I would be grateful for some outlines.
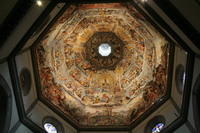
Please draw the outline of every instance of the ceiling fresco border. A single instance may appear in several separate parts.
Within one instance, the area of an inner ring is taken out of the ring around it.
[[[13,86],[15,91],[14,91],[16,99],[18,111],[21,113],[19,113],[20,121],[32,130],[32,131],[37,132],[44,132],[44,130],[43,129],[39,127],[28,118],[25,113],[22,101],[22,99],[19,86],[19,78],[18,80],[16,65],[14,57],[18,54],[17,53],[22,47],[25,43],[29,36],[30,38],[32,32],[34,32],[33,28],[32,30],[28,31],[31,32],[28,34],[26,34],[24,41],[20,41],[20,42],[14,50],[10,56],[8,60],[9,66],[10,75],[12,75],[11,77]],[[185,50],[185,47],[187,52],[188,50],[188,56],[186,73],[188,74],[188,80],[186,80],[185,88],[189,88],[190,89],[185,89],[184,93],[183,106],[184,104],[181,117],[174,122],[166,129],[163,132],[171,131],[175,130],[175,129],[186,121],[187,113],[189,103],[189,97],[192,79],[192,72],[194,59],[194,55],[193,53],[183,41],[179,38],[178,38],[177,42],[181,42],[179,43],[184,45],[182,45]],[[168,32],[171,34],[170,30],[173,31],[168,25],[164,24],[165,25],[166,25],[164,29],[167,28]],[[148,13],[149,11],[151,15],[154,14],[154,16],[157,15],[155,12],[148,10]],[[157,18],[158,23],[162,23],[163,20],[161,18]],[[171,32],[173,33],[172,35],[174,36],[174,33],[176,37],[177,35],[178,34]],[[127,130],[131,130],[132,127],[131,127]],[[43,20],[43,18],[40,18],[40,20]],[[188,71],[188,67],[189,69],[191,71]],[[81,130],[79,129],[78,129],[79,131]],[[119,131],[119,129],[116,130]],[[98,129],[101,130],[103,129]]]
[[[35,74],[34,78],[36,82],[34,83],[36,83],[36,87],[38,99],[39,100],[46,105],[52,110],[55,112],[71,125],[75,128],[79,128],[76,125],[69,120],[65,118],[64,113],[63,114],[60,110],[56,110],[51,103],[48,102],[42,97],[41,96],[39,92],[40,92],[38,88],[40,88],[40,82],[38,78],[36,78],[39,74],[37,70],[37,66],[35,60],[35,59],[32,55],[31,58],[32,56],[32,62],[34,67],[33,68],[34,74]],[[63,13],[69,6],[71,4],[66,3],[66,4],[56,16],[48,25],[45,29],[43,32],[42,30],[42,32],[36,40],[31,47],[31,55],[35,53],[34,52],[34,50],[33,49],[42,38],[48,31],[49,29],[55,22]]]
[[[71,121],[67,117],[62,111],[58,109],[52,104],[48,101],[42,96],[41,95],[41,91],[38,89],[41,88],[41,87],[39,78],[35,78],[36,82],[36,86],[39,99],[40,100],[55,112],[68,122],[75,128],[76,128],[81,131],[128,131],[135,127],[153,112],[156,110],[170,98],[171,88],[171,80],[173,75],[169,73],[173,70],[174,46],[176,44],[169,38],[167,36],[164,32],[160,32],[162,31],[157,25],[156,28],[161,34],[165,36],[170,43],[169,47],[170,51],[168,66],[167,88],[167,94],[161,98],[163,100],[156,103],[152,106],[144,113],[138,118],[129,126],[100,126],[96,127],[90,126],[82,126],[78,125]],[[33,46],[31,51],[33,55],[35,52],[34,48],[41,39],[48,31],[48,30],[54,23],[53,21],[46,29],[42,34],[36,41]],[[34,67],[33,68],[36,75],[35,77],[39,77],[38,68],[36,61],[36,58],[32,56],[32,59]],[[146,15],[143,11],[141,14],[155,27],[155,23],[151,20],[150,22],[150,18],[146,17]],[[136,6],[136,4],[132,2],[128,1],[129,2],[138,10],[135,6]],[[116,2],[120,2],[118,1],[114,1],[112,0],[111,2],[109,1],[105,1],[109,3]],[[84,4],[86,3],[82,1],[79,3]],[[89,4],[95,3],[97,3],[93,1]],[[99,1],[97,1],[100,3],[103,3]],[[74,4],[73,2],[70,4]],[[66,7],[63,8],[67,8],[67,5]],[[60,17],[62,14],[61,12]],[[56,20],[57,19],[53,20],[56,21]],[[63,12],[65,11],[64,9]]]

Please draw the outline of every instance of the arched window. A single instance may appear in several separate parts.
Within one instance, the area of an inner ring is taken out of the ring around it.
[[[4,78],[0,75],[0,125],[1,133],[7,133],[9,129],[10,125],[12,110],[12,98],[11,91],[7,83]]]
[[[57,128],[51,123],[46,122],[45,124],[44,122],[44,127],[45,131],[47,131],[49,133],[58,133]]]
[[[165,125],[164,123],[160,122],[161,123],[157,123],[152,129],[151,132],[153,133],[157,133],[161,132]]]
[[[43,127],[47,133],[64,133],[63,130],[64,130],[62,124],[56,119],[52,117],[45,117],[43,120]]]
[[[145,129],[144,133],[160,133],[165,127],[165,118],[163,116],[159,115],[160,116],[156,116],[148,122],[145,128]]]
[[[31,87],[31,82],[32,84],[31,79],[31,75],[30,71],[26,68],[23,68],[20,73],[20,86],[22,90],[23,95],[26,96],[29,94]]]
[[[185,70],[183,65],[181,64],[179,64],[176,68],[175,77],[175,81],[177,90],[181,95],[183,92],[185,82],[185,78],[186,74],[185,76]]]

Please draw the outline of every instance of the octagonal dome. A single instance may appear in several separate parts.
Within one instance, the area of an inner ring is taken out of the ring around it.
[[[169,44],[167,40],[132,6],[128,4],[114,3],[110,4],[88,4],[72,5],[66,9],[64,13],[59,17],[36,47],[34,47],[34,54],[36,61],[38,74],[40,81],[40,86],[39,90],[42,97],[58,110],[62,111],[69,120],[79,126],[88,126],[92,127],[103,126],[129,126],[164,97],[167,93],[167,79]],[[98,47],[103,43],[111,45],[111,52],[109,56],[100,56],[98,52]]]

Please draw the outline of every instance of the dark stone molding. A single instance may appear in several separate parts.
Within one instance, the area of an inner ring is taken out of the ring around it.
[[[196,131],[196,130],[193,126],[188,120],[185,124],[190,131],[192,133],[199,133],[199,131]]]
[[[196,116],[194,118],[195,125],[197,132],[200,132],[200,106],[199,102],[200,98],[200,73],[197,78],[193,87],[192,100],[193,109],[193,113],[194,115],[192,116]]]
[[[17,121],[14,126],[13,126],[9,132],[10,133],[15,133],[18,128],[20,127],[21,123],[20,121]]]
[[[186,70],[186,80],[184,88],[182,103],[181,109],[180,111],[180,115],[177,120],[176,120],[170,124],[167,128],[163,130],[163,133],[166,133],[173,132],[182,125],[187,122],[188,113],[189,109],[190,95],[192,83],[193,75],[194,59],[194,54],[189,53],[187,57]]]
[[[27,116],[34,108],[38,103],[38,99],[35,99],[26,111]]]
[[[9,56],[12,57],[16,56],[17,54],[23,47],[28,40],[34,33],[38,26],[40,26],[45,19],[48,15],[54,8],[57,5],[58,1],[56,0],[54,0],[52,1],[48,4],[46,8],[43,12],[33,24],[30,28],[26,33],[23,38],[22,38],[14,49]]]
[[[173,132],[183,124],[187,121],[188,111],[189,107],[190,95],[192,83],[193,74],[194,60],[194,53],[190,48],[176,33],[159,15],[147,4],[145,4],[144,7],[145,9],[155,21],[157,21],[162,28],[166,30],[179,44],[184,50],[188,52],[186,66],[185,71],[186,69],[186,76],[185,80],[186,80],[184,88],[182,104],[180,116],[178,119],[173,122],[166,128],[161,132],[164,133],[169,133]],[[141,12],[143,12],[142,10]]]
[[[171,97],[171,101],[177,112],[180,114],[181,110],[179,106],[177,104],[175,100]]]
[[[1,48],[3,44],[7,39],[9,36],[19,23],[20,21],[25,15],[31,6],[32,6],[33,2],[32,0],[17,0],[17,2],[12,10],[8,15],[4,21],[0,26],[0,48]]]
[[[12,81],[13,89],[15,97],[17,109],[18,109],[20,122],[22,123],[35,133],[46,133],[44,130],[27,117],[24,107],[23,102],[21,90],[19,83],[19,79],[18,75],[17,70],[15,59],[15,57],[18,53],[23,47],[25,44],[25,43],[30,37],[34,32],[36,28],[40,25],[48,14],[54,9],[58,2],[57,0],[53,0],[55,1],[51,1],[48,6],[47,6],[45,10],[34,23],[25,35],[20,41],[14,49],[7,59],[8,60],[8,64],[10,73],[11,81]]]
[[[144,8],[157,23],[158,21],[158,23],[162,28],[166,30],[165,32],[169,33],[178,43],[178,45],[179,45],[186,51],[192,54],[194,54],[194,51],[188,46],[189,45],[185,43],[184,40],[182,40],[176,32],[164,21],[152,7],[147,4],[146,5],[145,3]],[[156,29],[158,26],[155,25]],[[168,38],[166,38],[170,40],[172,39]],[[159,31],[162,32],[164,31]],[[165,34],[164,32],[163,34]]]
[[[18,113],[20,121],[31,130],[35,133],[45,133],[45,131],[37,125],[31,120],[26,116],[26,113],[24,107],[22,96],[21,90],[20,88],[18,75],[17,70],[15,59],[16,58],[9,58],[8,62],[10,75],[11,76],[11,80],[13,87],[13,91],[15,95],[16,104],[19,114]]]
[[[6,81],[3,77],[4,76],[0,75],[0,92],[1,90],[3,97],[1,98],[5,98],[3,100],[1,99],[3,101],[0,101],[1,103],[4,102],[5,107],[0,107],[1,109],[2,110],[6,112],[1,112],[0,119],[1,117],[1,122],[3,123],[0,123],[1,131],[3,133],[7,133],[9,130],[11,121],[12,111],[12,94],[11,90]],[[5,116],[2,116],[3,115]]]
[[[169,0],[154,0],[154,1],[164,12],[178,27],[179,29],[183,31],[183,32],[194,44],[198,49],[200,49],[199,40],[200,36],[200,32],[195,29],[195,28],[179,11]],[[200,3],[199,0],[196,0],[197,4]]]

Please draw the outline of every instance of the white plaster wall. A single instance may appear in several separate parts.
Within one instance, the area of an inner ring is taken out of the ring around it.
[[[176,87],[175,75],[176,71],[176,67],[180,64],[183,64],[181,65],[185,66],[185,70],[186,68],[187,54],[188,53],[181,48],[177,47],[175,49],[174,64],[173,76],[172,83],[172,88],[171,92],[172,91],[171,93],[172,97],[177,105],[178,105],[179,109],[181,109],[183,95],[179,93]]]
[[[22,124],[20,124],[20,125],[15,132],[16,133],[33,133],[31,130]]]
[[[21,71],[24,67],[29,69],[30,70],[32,83],[31,84],[31,89],[28,95],[27,96],[23,96],[23,95],[22,93],[25,110],[26,112],[27,110],[31,105],[37,98],[37,96],[35,82],[33,68],[32,64],[32,60],[30,50],[28,50],[21,54],[16,56],[15,61],[16,59],[16,63],[18,74],[19,77]]]
[[[188,116],[188,120],[194,130],[196,130],[195,126],[194,117],[195,117],[193,113],[192,97],[192,93],[194,88],[193,87],[197,78],[197,77],[200,73],[200,57],[196,57],[195,59],[194,68],[193,76],[192,89],[191,93],[190,102]],[[174,132],[176,133],[191,133],[191,132],[186,124],[183,125],[178,129]]]
[[[12,92],[12,111],[11,122],[9,130],[11,130],[15,124],[19,121],[19,118],[17,109],[16,105],[15,98],[13,91],[12,83],[11,82],[10,75],[7,62],[6,62],[2,64],[0,64],[0,74],[4,77],[10,88]]]
[[[43,128],[42,122],[43,122],[44,117],[50,116],[56,118],[61,124],[62,122],[62,126],[64,127],[64,133],[77,133],[77,130],[74,128],[60,117],[54,112],[49,108],[41,102],[39,100],[38,103],[36,105],[28,115],[29,118],[38,125]]]
[[[154,1],[148,1],[147,4],[151,6],[160,17],[176,32],[185,42],[195,53],[199,55],[200,54],[200,50],[197,48],[196,47],[178,27],[174,24],[160,8],[156,5]],[[195,0],[192,0],[192,2],[185,0],[173,0],[175,1],[170,0],[175,4],[179,4],[180,5],[176,5],[179,9],[179,10],[183,10],[181,12],[183,13],[187,12],[186,18],[188,18],[188,20],[192,20],[190,22],[194,24],[192,25],[197,25],[193,23],[199,22],[199,17],[198,17],[191,19],[189,18],[192,17],[194,17],[199,14],[195,5],[194,9],[191,9],[194,1]],[[192,125],[194,127],[193,117],[192,112],[193,112],[192,109],[193,107],[191,106],[192,104],[190,99],[189,113],[188,118],[189,121]],[[181,128],[177,129],[178,130],[174,132],[177,133],[190,133],[190,131],[188,127],[184,124]],[[197,58],[195,61],[195,69],[193,77],[195,78],[195,74],[196,75],[199,73],[200,69],[200,63],[197,63]],[[185,6],[184,9],[180,9],[183,7],[178,7],[182,5],[182,1],[184,6]],[[192,13],[195,16],[191,16]],[[192,10],[188,11],[188,9],[190,9]],[[188,14],[190,14],[190,17],[189,16]],[[198,10],[200,9],[199,7]],[[146,13],[148,14],[147,11]],[[168,35],[170,36],[169,33]],[[194,83],[194,78],[193,81]],[[178,101],[177,99],[176,101]]]
[[[183,125],[178,129],[173,133],[191,133],[187,126],[185,124]]]
[[[190,100],[189,112],[188,119],[193,126],[194,124],[194,117],[195,117],[193,113],[193,111],[192,98],[193,98],[192,95],[194,87],[194,85],[198,76],[200,73],[200,57],[196,57],[195,59],[194,68],[193,77],[192,88]]]
[[[40,7],[35,4],[34,3],[32,7],[31,7],[27,13],[22,19],[15,29],[13,30],[11,34],[5,42],[1,49],[0,50],[1,51],[0,54],[0,59],[7,57],[16,46],[29,29],[39,16],[42,13],[49,3],[49,0],[43,0],[43,5],[41,6]]]
[[[194,68],[193,77],[192,90],[193,88],[194,90],[194,85],[198,75],[200,74],[200,57],[197,58],[196,56],[195,61]],[[194,121],[194,117],[195,117],[193,113],[192,97],[192,94],[193,90],[191,92],[190,102],[189,111],[188,120],[192,125],[195,129]]]
[[[199,3],[195,2],[199,0],[170,0],[170,2],[180,11],[178,12],[182,12],[181,13],[200,33],[200,19],[199,15],[200,11],[200,5],[197,4]]]
[[[56,7],[52,10],[48,16],[49,18],[48,22],[43,26],[38,28],[41,28],[39,30],[37,29],[39,31],[36,35],[35,32],[25,44],[23,48],[21,49],[23,50],[29,47],[33,44],[36,39],[37,41],[37,39],[42,32],[43,30],[44,32],[44,30],[47,26],[54,18],[59,12],[65,4],[66,3],[58,3]]]
[[[132,131],[132,133],[144,133],[145,126],[146,126],[149,121],[150,120],[154,117],[158,115],[161,115],[165,117],[166,121],[166,127],[173,121],[176,119],[177,119],[178,115],[178,112],[177,111],[170,100],[169,100],[166,102],[154,112],[148,117],[140,124],[135,128]]]
[[[175,25],[169,17],[167,17],[167,16],[162,10],[162,9],[157,6],[153,0],[148,0],[147,4],[154,10],[155,10],[155,11],[168,25],[178,34],[180,38],[184,40],[186,44],[188,44],[189,47],[198,54],[200,54],[200,50],[192,43],[190,39],[188,39],[188,37]],[[149,14],[145,9],[144,12],[147,12],[145,13]],[[154,20],[150,15],[148,16]],[[172,35],[170,35],[166,32],[169,36],[169,37]],[[139,7],[143,8],[142,6]],[[154,22],[157,23],[159,25],[156,21]],[[163,31],[165,31],[164,28]],[[172,40],[174,40],[173,37]]]

